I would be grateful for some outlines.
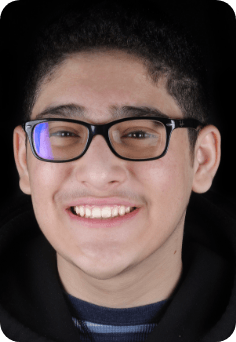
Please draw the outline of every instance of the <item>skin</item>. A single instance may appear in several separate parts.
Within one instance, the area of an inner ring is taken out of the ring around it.
[[[112,308],[127,308],[150,304],[166,299],[172,294],[178,283],[182,270],[182,260],[181,256],[185,215],[191,192],[203,193],[209,189],[220,162],[220,133],[215,126],[210,125],[201,130],[195,148],[193,165],[190,160],[189,145],[187,129],[175,129],[172,135],[168,152],[163,158],[154,161],[138,162],[126,161],[115,156],[110,150],[102,136],[95,136],[88,151],[82,158],[72,162],[59,164],[43,162],[34,157],[29,146],[25,149],[25,133],[19,125],[14,131],[14,154],[22,192],[31,195],[36,218],[43,233],[56,251],[59,276],[66,291],[77,298],[99,305]],[[57,71],[51,80],[43,85],[33,109],[31,119],[48,106],[74,103],[86,107],[87,111],[86,121],[90,123],[105,123],[112,120],[109,110],[110,105],[125,106],[150,106],[160,110],[172,118],[183,118],[183,114],[175,101],[165,90],[165,79],[160,79],[156,85],[151,82],[141,61],[116,50],[114,53],[101,52],[96,54],[82,53],[69,58]],[[138,217],[128,224],[109,229],[94,229],[71,223],[64,210],[65,202],[83,197],[112,197],[117,196],[125,200],[133,200],[142,207]]]

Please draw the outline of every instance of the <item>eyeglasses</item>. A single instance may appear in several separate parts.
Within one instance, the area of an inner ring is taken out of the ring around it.
[[[167,153],[171,135],[174,129],[179,128],[192,128],[198,131],[203,125],[198,120],[192,119],[176,119],[144,117],[136,117],[134,118],[125,118],[101,125],[94,125],[81,121],[69,119],[62,119],[54,118],[30,121],[22,123],[22,127],[27,134],[30,144],[32,152],[37,159],[47,162],[60,163],[68,162],[76,160],[82,157],[88,149],[94,136],[98,135],[102,135],[105,139],[111,151],[118,157],[125,160],[134,161],[145,161],[154,160],[162,157]]]

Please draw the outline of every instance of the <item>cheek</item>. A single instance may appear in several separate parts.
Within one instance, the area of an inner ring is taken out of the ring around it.
[[[161,196],[167,197],[169,193],[173,196],[181,195],[179,194],[186,188],[184,184],[188,183],[188,173],[184,165],[173,158],[172,159],[167,155],[161,159],[155,161],[151,161],[137,167],[137,169],[132,171],[135,175],[137,181],[142,184],[145,189],[149,189],[153,194],[153,198]]]
[[[162,207],[162,213],[165,208],[173,203],[181,194],[181,188],[182,178],[177,166],[173,161],[169,161],[167,156],[166,159],[160,160],[155,161],[154,163],[150,162],[150,165],[144,166],[136,173],[137,178],[145,191],[147,198],[151,205],[158,205],[158,208]]]
[[[38,160],[35,158],[29,161],[29,170],[32,201],[36,217],[37,217],[38,221],[42,220],[42,212],[44,213],[43,217],[49,221],[54,209],[53,202],[54,194],[60,189],[60,185],[63,184],[63,180],[65,177],[65,171],[64,173],[60,164],[43,162]]]
[[[32,162],[30,166],[30,181],[32,193],[32,197],[33,196],[37,194],[37,196],[41,196],[41,195],[45,197],[51,193],[51,189],[53,189],[58,182],[60,175],[55,168],[55,164],[39,161],[35,160],[37,161]]]
[[[65,230],[61,222],[60,212],[55,204],[54,198],[69,176],[63,164],[50,163],[35,160],[30,165],[30,176],[31,192],[32,202],[36,219],[43,234],[54,248],[55,250],[60,249],[61,244],[65,239]],[[67,240],[69,241],[68,248],[69,250],[74,243],[68,235]]]
[[[140,165],[134,165],[132,171],[130,170],[136,178],[137,184],[141,184],[143,189],[145,189],[146,196],[150,209],[154,215],[162,220],[165,215],[167,220],[178,219],[178,215],[182,215],[188,203],[192,187],[192,171],[186,142],[184,138],[174,144],[171,144],[167,153],[164,157],[155,161],[140,163]],[[181,148],[181,146],[185,146],[185,148]],[[176,136],[178,138],[177,133]]]

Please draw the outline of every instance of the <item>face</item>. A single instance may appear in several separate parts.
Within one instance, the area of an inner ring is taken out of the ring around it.
[[[154,257],[165,258],[177,252],[180,257],[185,212],[191,192],[194,172],[190,162],[189,145],[187,129],[175,129],[172,134],[168,153],[162,158],[157,160],[141,162],[126,161],[115,156],[110,150],[102,136],[95,137],[85,155],[80,159],[66,163],[51,163],[40,161],[34,157],[28,144],[26,155],[27,165],[27,174],[21,181],[22,190],[31,195],[36,218],[42,231],[63,262],[92,278],[101,279],[109,279],[145,264],[148,270]],[[67,60],[57,71],[51,81],[43,85],[32,112],[32,120],[47,107],[72,104],[83,106],[86,110],[84,119],[78,118],[89,123],[100,124],[114,120],[110,111],[110,106],[143,106],[156,108],[170,117],[179,119],[183,117],[180,109],[175,101],[166,91],[164,78],[155,85],[151,82],[141,61],[130,57],[123,53],[110,54],[101,52],[96,54],[81,54]],[[80,204],[87,198],[94,200],[102,198],[116,200],[120,203],[129,202],[140,208],[134,217],[111,227],[88,226],[71,218],[66,210],[71,202]]]

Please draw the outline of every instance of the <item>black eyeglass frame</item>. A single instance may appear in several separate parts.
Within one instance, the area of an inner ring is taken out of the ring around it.
[[[106,141],[109,147],[113,154],[120,158],[124,160],[133,161],[147,161],[159,159],[163,157],[167,152],[169,147],[170,139],[172,133],[174,129],[179,128],[192,128],[198,130],[206,126],[199,121],[195,119],[174,119],[154,117],[130,117],[128,118],[124,118],[105,124],[94,125],[83,121],[75,120],[71,119],[55,118],[49,118],[45,119],[35,120],[24,122],[21,125],[23,129],[26,133],[28,137],[33,155],[38,159],[45,162],[62,163],[68,162],[76,160],[80,158],[85,154],[89,147],[91,143],[94,136],[98,135],[102,135]],[[158,121],[164,124],[166,131],[167,136],[165,149],[161,155],[153,158],[143,159],[130,159],[119,155],[114,149],[111,144],[109,137],[109,129],[114,125],[118,123],[130,120],[143,120],[145,119]],[[66,122],[77,123],[82,125],[88,128],[89,134],[85,148],[83,152],[78,156],[72,159],[66,160],[52,160],[41,158],[36,152],[33,142],[33,131],[35,126],[40,123],[47,122],[49,121],[61,121]]]

